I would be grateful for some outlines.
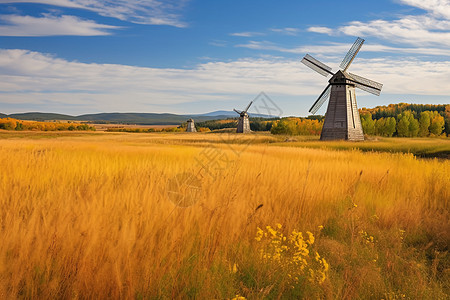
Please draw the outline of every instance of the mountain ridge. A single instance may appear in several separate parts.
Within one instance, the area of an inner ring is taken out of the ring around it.
[[[0,113],[1,118],[9,117],[21,120],[42,121],[56,120],[77,121],[83,121],[95,123],[128,123],[144,125],[170,125],[182,123],[187,121],[187,119],[192,118],[197,122],[221,119],[234,118],[238,116],[234,111],[227,111],[220,110],[202,114],[182,114],[182,115],[170,113],[141,113],[129,112],[121,113],[117,112],[107,113],[102,113],[84,114],[76,116],[65,114],[53,113],[33,112],[6,114]],[[271,116],[259,114],[250,114],[251,117],[271,118]]]

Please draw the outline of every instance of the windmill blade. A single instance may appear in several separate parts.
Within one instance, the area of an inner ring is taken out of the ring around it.
[[[253,102],[252,100],[248,105],[244,111],[246,114],[248,110],[249,109]]]
[[[360,88],[360,89],[368,92],[378,96],[380,95],[383,85],[383,84],[376,82],[358,75],[350,73],[347,73],[350,78],[350,81],[354,82],[356,87]]]
[[[331,85],[329,84],[322,93],[312,106],[309,111],[310,113],[315,114],[320,108],[324,103],[326,101],[329,99],[331,90]]]
[[[340,68],[345,71],[347,70],[357,54],[362,46],[363,42],[364,44],[364,39],[362,39],[358,37],[344,58],[340,65]]]
[[[235,110],[237,109],[233,109],[236,113],[241,114],[241,111]]]
[[[301,62],[313,70],[326,77],[327,76],[330,74],[333,75],[332,70],[332,68],[315,59],[311,56],[308,53],[302,60]]]

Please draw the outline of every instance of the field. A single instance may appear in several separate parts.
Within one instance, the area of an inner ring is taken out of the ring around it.
[[[318,299],[448,299],[450,295],[449,219],[450,181],[450,139],[380,139],[359,143],[319,142],[316,137],[290,138],[261,134],[240,135],[224,133],[160,133],[0,132],[0,299],[245,299]]]

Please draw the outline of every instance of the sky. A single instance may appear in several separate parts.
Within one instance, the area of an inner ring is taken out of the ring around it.
[[[220,110],[242,109],[263,91],[279,109],[277,113],[281,116],[307,116],[310,107],[326,86],[328,80],[299,62],[307,52],[337,71],[341,61],[358,36],[366,40],[348,71],[384,84],[380,97],[357,90],[358,107],[372,107],[402,102],[432,104],[450,104],[450,0],[419,0],[339,1],[319,0],[313,1],[223,0],[0,0],[0,113],[29,112],[33,111],[63,113],[74,115],[103,112],[133,112],[197,114]],[[317,113],[325,114],[325,104]]]

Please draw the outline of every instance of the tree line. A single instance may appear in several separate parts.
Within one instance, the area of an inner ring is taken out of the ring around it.
[[[365,134],[370,135],[374,135],[390,137],[392,136],[405,137],[423,137],[447,135],[449,134],[445,119],[438,111],[423,111],[418,114],[410,110],[406,110],[394,117],[382,117],[375,120],[370,112],[366,111],[361,112],[361,123]]]
[[[276,121],[274,121],[270,131],[272,134],[293,135],[319,135],[322,129],[323,124],[323,120],[303,118],[291,117],[286,118]]]
[[[386,136],[428,136],[445,134],[449,137],[450,133],[450,104],[439,105],[425,104],[415,104],[399,103],[397,104],[391,104],[387,106],[379,106],[370,109],[364,108],[360,109],[361,118],[361,122],[366,123],[363,127],[366,134],[374,134]],[[391,127],[395,120],[396,124],[396,130],[390,135],[388,128],[385,128],[387,122]],[[373,129],[373,125],[369,118],[369,113],[378,128]],[[443,128],[440,132],[440,130],[443,121]]]
[[[73,123],[53,122],[24,121],[11,118],[0,118],[0,129],[7,130],[12,130],[21,131],[25,130],[40,131],[66,131],[64,130],[73,131],[85,131],[90,130],[95,131],[95,128],[86,124]]]

